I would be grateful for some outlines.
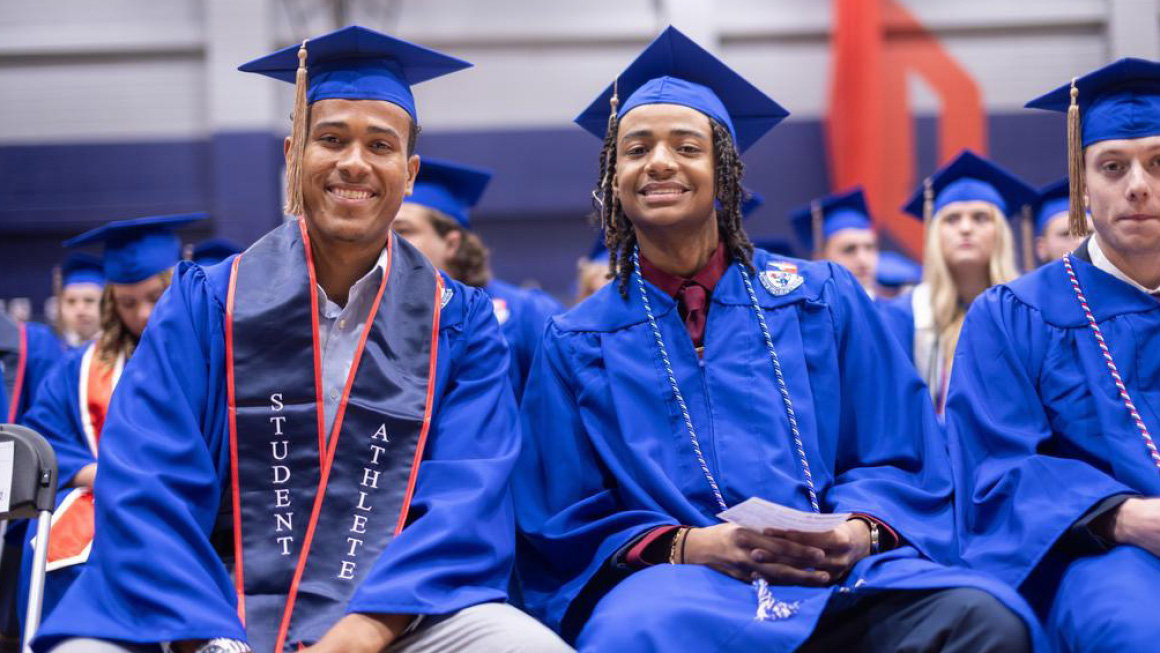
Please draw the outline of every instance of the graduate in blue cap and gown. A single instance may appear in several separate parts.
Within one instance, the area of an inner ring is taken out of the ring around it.
[[[954,353],[965,314],[972,301],[988,287],[1015,279],[1019,274],[1016,262],[1016,242],[1011,224],[1024,217],[1024,208],[1035,200],[1035,190],[1001,167],[966,149],[948,164],[926,180],[902,209],[924,222],[925,238],[922,282],[911,292],[879,305],[885,322],[910,357],[929,390],[939,416],[943,414]]]
[[[910,291],[922,280],[922,267],[919,263],[900,253],[888,250],[880,252],[876,278],[880,299],[886,299],[891,298]]]
[[[1088,207],[1095,232],[1073,252],[1015,281],[988,290],[974,303],[965,321],[951,385],[947,421],[956,468],[959,529],[965,561],[1020,588],[1044,615],[1044,622],[1061,651],[1156,651],[1160,628],[1154,609],[1160,595],[1160,462],[1154,438],[1160,431],[1160,158],[1160,62],[1124,58],[1035,99],[1027,106],[1068,113],[1070,186],[1069,219],[1073,234],[1086,235]]]
[[[196,264],[204,267],[217,264],[236,254],[240,253],[243,249],[231,240],[223,238],[212,238],[188,247],[188,254],[186,258]]]
[[[94,530],[94,506],[92,488],[97,468],[98,449],[110,401],[126,362],[132,357],[155,306],[173,278],[172,268],[180,259],[181,244],[174,230],[205,218],[206,214],[185,214],[131,219],[107,223],[64,243],[72,247],[100,244],[104,246],[101,276],[107,283],[99,311],[103,318],[99,337],[70,352],[46,379],[35,404],[26,415],[26,424],[46,438],[55,451],[58,467],[58,500],[50,536],[42,615],[48,616],[80,572],[89,556]],[[33,557],[32,528],[25,546],[21,583],[21,601],[26,601]]]
[[[241,254],[209,268],[182,262],[122,376],[104,424],[95,505],[98,526],[90,562],[39,632],[36,650],[88,651],[96,640],[186,651],[364,652],[423,650],[562,650],[562,641],[505,602],[514,551],[514,527],[508,480],[520,446],[517,411],[507,374],[508,354],[486,294],[446,278],[406,241],[391,235],[390,224],[421,166],[414,149],[419,127],[411,85],[465,68],[467,62],[354,25],[250,62],[241,69],[296,82],[292,135],[286,140],[288,214],[301,216],[274,229]]]
[[[862,189],[857,187],[843,193],[833,194],[816,200],[792,213],[790,219],[799,241],[805,250],[811,252],[816,260],[830,260],[847,268],[872,298],[876,296],[875,276],[879,257],[878,239]]]
[[[1083,241],[1083,237],[1073,234],[1070,229],[1069,214],[1070,191],[1068,178],[1065,177],[1038,190],[1038,198],[1033,210],[1035,220],[1034,231],[1034,246],[1038,264],[1052,262],[1075,250]],[[1090,232],[1090,217],[1088,228]]]
[[[57,315],[57,330],[64,344],[70,348],[79,347],[96,337],[100,330],[100,306],[105,284],[103,264],[100,258],[83,252],[73,252],[68,255],[60,267],[56,285]]]
[[[576,121],[605,142],[596,194],[617,279],[566,314],[552,318],[523,398],[524,446],[513,485],[523,546],[518,570],[527,607],[584,651],[815,651],[858,650],[1026,651],[1037,631],[1028,609],[1011,589],[984,575],[935,562],[953,556],[951,481],[942,435],[922,385],[854,276],[836,264],[796,262],[753,249],[741,225],[741,153],[787,115],[785,109],[671,26],[662,33]],[[718,520],[716,514],[753,496],[808,513],[850,513],[823,533],[752,530]]]
[[[523,289],[493,277],[489,262],[490,253],[478,235],[472,231],[469,212],[479,201],[492,176],[489,171],[461,164],[424,157],[413,192],[404,200],[392,228],[423,253],[437,268],[446,272],[454,279],[469,286],[482,288],[492,300],[496,318],[510,350],[511,360],[509,372],[517,400],[521,395],[526,377],[539,346],[547,319],[565,310],[556,300],[541,290]]]

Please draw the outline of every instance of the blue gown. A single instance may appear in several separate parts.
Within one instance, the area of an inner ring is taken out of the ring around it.
[[[43,435],[53,448],[58,464],[58,506],[69,490],[73,479],[81,469],[97,460],[87,440],[80,411],[79,396],[82,362],[87,346],[71,350],[50,373],[41,386],[37,402],[25,416],[25,424]],[[54,570],[47,573],[45,579],[42,615],[49,615],[69,587],[79,575],[84,565],[80,564]],[[21,620],[25,618],[33,552],[31,543],[36,531],[36,520],[30,520],[30,528],[24,540],[18,607]]]
[[[509,372],[517,400],[522,396],[524,385],[536,354],[542,341],[544,328],[549,318],[564,311],[564,307],[544,291],[520,288],[504,281],[493,280],[482,289],[492,298],[496,311],[496,316],[510,351],[511,361]]]
[[[39,631],[35,649],[43,652],[67,637],[93,637],[140,643],[220,637],[245,639],[231,577],[209,539],[229,477],[224,308],[232,259],[208,268],[179,263],[172,286],[157,305],[139,347],[124,370],[102,433],[100,471],[96,485],[96,540],[86,569]],[[508,380],[508,355],[486,294],[445,278],[450,295],[441,317],[432,423],[411,506],[412,520],[377,560],[347,606],[352,613],[447,614],[478,603],[505,600],[514,550],[513,516],[508,482],[519,448],[518,416]]]
[[[22,389],[13,422],[23,424],[24,415],[35,402],[41,385],[51,369],[65,354],[64,346],[48,326],[30,322],[25,324],[27,337],[27,359]],[[10,398],[5,388],[0,385],[0,397],[4,400],[0,406],[6,421],[13,416],[8,415]]]
[[[655,527],[676,524],[707,526],[719,523],[717,503],[698,464],[634,282],[625,301],[613,282],[567,313],[552,319],[523,398],[524,446],[513,484],[522,539],[518,571],[528,609],[583,650],[793,650],[806,640],[829,600],[842,601],[884,589],[981,588],[1015,608],[1038,637],[1031,612],[1010,588],[982,574],[933,562],[953,558],[951,479],[942,433],[922,383],[875,313],[872,302],[850,273],[834,264],[797,262],[805,283],[780,298],[752,280],[784,369],[823,512],[855,511],[873,515],[893,527],[909,545],[862,560],[840,584],[828,588],[772,587],[778,601],[800,601],[800,612],[785,621],[755,621],[756,595],[751,585],[698,565],[657,565],[627,576],[609,561],[630,542]],[[811,510],[774,372],[737,264],[732,264],[715,288],[707,321],[702,366],[672,298],[646,282],[652,305],[707,461],[729,506],[755,496],[803,510]],[[760,250],[754,254],[757,271],[778,259]]]
[[[914,357],[914,342],[915,332],[913,299],[911,291],[893,298],[880,300],[876,304],[883,323],[899,344],[906,355],[913,363]]]
[[[1069,528],[1105,499],[1120,494],[1160,496],[1160,472],[1148,456],[1140,434],[1120,398],[1093,333],[1070,285],[1063,261],[1055,261],[1013,282],[987,290],[970,308],[959,343],[952,376],[947,421],[955,465],[962,556],[971,566],[991,572],[1022,590],[1046,616],[1045,624],[1065,650],[1154,651],[1160,634],[1154,606],[1160,595],[1160,560],[1141,549],[1121,545],[1109,551],[1070,552],[1056,543]],[[1152,434],[1160,433],[1160,302],[1086,262],[1073,257],[1076,274],[1136,407]]]

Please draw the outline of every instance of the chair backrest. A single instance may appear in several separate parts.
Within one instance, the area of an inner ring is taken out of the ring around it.
[[[0,520],[38,517],[38,512],[54,510],[58,470],[55,453],[43,437],[31,429],[13,424],[0,424]]]

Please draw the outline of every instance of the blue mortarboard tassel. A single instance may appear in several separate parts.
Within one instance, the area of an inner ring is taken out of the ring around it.
[[[634,108],[648,104],[676,104],[697,110],[725,126],[733,136],[737,149],[743,152],[789,114],[785,109],[710,53],[670,25],[574,120],[583,128],[603,140],[608,130],[611,115],[622,117]],[[610,107],[610,99],[624,93],[628,98],[618,107]]]
[[[442,160],[425,157],[421,160],[420,169],[411,195],[404,202],[421,205],[440,212],[453,219],[465,229],[471,229],[469,210],[479,202],[492,176],[491,172],[483,169]]]
[[[206,213],[154,216],[110,222],[64,242],[65,246],[72,247],[99,243],[104,245],[103,265],[105,278],[111,283],[126,284],[137,283],[170,268],[180,260],[181,246],[175,230],[206,218]]]

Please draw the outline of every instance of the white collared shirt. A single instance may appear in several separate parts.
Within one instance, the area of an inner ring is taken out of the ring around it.
[[[1144,293],[1154,296],[1160,294],[1160,287],[1150,289],[1143,286],[1130,277],[1111,262],[1103,251],[1098,234],[1096,234],[1089,241],[1088,249],[1090,257],[1094,266],[1103,271],[1130,285]]]
[[[337,410],[363,329],[385,272],[388,253],[384,247],[374,267],[351,287],[346,305],[342,308],[329,299],[321,285],[317,286],[319,315],[319,345],[322,351],[321,359],[325,425],[328,439],[332,429]]]

